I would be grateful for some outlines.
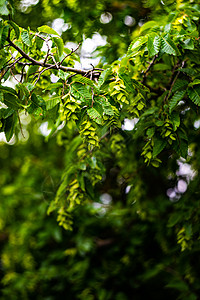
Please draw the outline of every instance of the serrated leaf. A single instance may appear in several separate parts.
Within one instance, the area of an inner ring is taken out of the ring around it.
[[[167,143],[166,140],[161,139],[156,137],[154,137],[153,142],[154,140],[153,153],[153,158],[155,158],[165,147]]]
[[[146,86],[132,78],[131,80],[133,84],[141,93],[145,91],[146,92],[150,92],[150,91]]]
[[[9,11],[7,7],[7,3],[5,0],[4,3],[3,2],[0,6],[0,15],[3,15],[1,16],[6,15],[6,16],[9,15],[10,12]]]
[[[107,79],[110,74],[111,74],[112,70],[113,69],[109,68],[105,70],[101,73],[101,74],[98,80],[98,87],[100,88],[104,83]]]
[[[17,121],[17,117],[16,113],[14,113],[5,120],[5,125],[4,129],[7,142],[9,142],[13,135],[15,127]]]
[[[32,93],[31,98],[31,105],[27,108],[29,109],[27,109],[29,113],[33,113],[37,115],[41,113],[42,111],[42,110],[46,109],[46,104],[42,97],[39,95],[34,94],[36,93]]]
[[[38,31],[41,32],[49,34],[58,35],[59,37],[59,35],[55,30],[50,27],[46,25],[42,25],[44,26],[38,27]]]
[[[56,96],[58,97],[49,98],[48,100],[45,100],[46,106],[46,110],[49,110],[56,106],[60,101],[60,96]]]
[[[131,79],[127,74],[123,73],[119,73],[120,80],[121,79],[122,79],[126,87],[126,91],[129,92],[134,92],[135,90],[135,88],[131,80]]]
[[[194,43],[192,39],[189,39],[185,40],[182,46],[183,49],[193,50],[194,48]]]
[[[15,111],[15,110],[11,108],[6,108],[8,109],[2,108],[4,109],[0,109],[0,118],[4,117],[3,118],[5,119],[12,115]]]
[[[30,37],[28,31],[25,30],[21,32],[21,38],[24,44],[28,46],[29,48],[31,46],[31,42]]]
[[[11,93],[4,93],[4,100],[3,102],[9,107],[15,109],[19,109],[20,107],[19,103],[18,102],[18,97],[15,95]]]
[[[13,88],[0,85],[0,91],[2,91],[4,93],[9,93],[14,95],[17,96],[17,94],[15,90]]]
[[[170,100],[169,103],[169,112],[171,113],[176,106],[180,100],[182,100],[186,92],[185,90],[183,91],[177,91]]]
[[[178,55],[179,53],[179,51],[176,45],[175,44],[168,35],[161,38],[161,48],[162,52],[172,55]]]
[[[198,74],[197,71],[191,68],[180,68],[178,71],[185,73],[192,77],[193,76],[194,76]]]
[[[147,46],[149,53],[150,58],[152,56],[154,56],[159,53],[161,43],[161,39],[159,35],[152,35],[148,37],[148,41]]]
[[[1,49],[4,45],[7,39],[9,31],[9,27],[8,25],[6,26],[1,27],[0,32],[0,47]]]
[[[16,38],[19,39],[20,34],[20,30],[18,25],[12,21],[8,21],[8,22],[14,30],[15,32]]]
[[[200,85],[194,85],[196,86],[189,87],[187,91],[188,93],[189,98],[197,105],[200,106]]]
[[[184,87],[187,87],[188,83],[188,81],[186,80],[181,79],[177,79],[172,89],[172,91],[173,93],[180,89]]]
[[[147,43],[148,37],[146,36],[142,36],[138,38],[133,41],[130,45],[128,49],[127,55],[133,54],[131,53],[134,52],[138,51],[141,47],[142,46]]]
[[[142,27],[141,26],[140,33],[142,33],[147,30],[152,30],[152,28],[158,27],[158,23],[155,21],[150,21],[146,22]]]
[[[64,44],[62,38],[58,37],[53,37],[53,40],[56,45],[56,46],[58,50],[58,54],[60,57],[63,53],[64,49]]]
[[[75,83],[71,86],[72,90],[71,91],[73,95],[74,95],[77,100],[79,100],[84,103],[88,105],[91,105],[92,97],[92,95],[88,88],[89,87],[80,83]]]
[[[63,83],[61,82],[55,82],[57,83],[52,83],[48,85],[45,89],[46,90],[50,90],[58,88],[62,88],[63,87]]]
[[[102,125],[102,117],[100,113],[93,107],[89,109],[88,108],[87,112],[90,118],[92,119],[98,124]]]
[[[91,86],[91,87],[96,89],[97,87],[94,82],[90,79],[81,75],[78,75],[74,76],[72,80],[73,82],[77,82]]]
[[[112,106],[108,100],[103,97],[100,96],[96,101],[98,103],[102,106],[103,110],[103,112],[107,115],[113,116],[115,113]]]

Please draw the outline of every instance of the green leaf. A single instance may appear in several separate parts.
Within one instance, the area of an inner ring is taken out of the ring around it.
[[[147,31],[151,30],[156,27],[157,29],[158,27],[158,23],[155,21],[150,21],[146,22],[142,27],[141,26],[140,33],[142,33],[147,30],[149,30]]]
[[[193,50],[194,48],[194,43],[192,39],[189,39],[185,40],[182,46],[183,49]]]
[[[55,82],[57,83],[52,83],[48,85],[45,89],[46,90],[51,90],[59,88],[57,89],[59,89],[63,87],[63,83],[61,82]]]
[[[126,91],[129,92],[134,92],[135,90],[135,88],[130,77],[126,74],[124,73],[119,73],[119,76],[123,81],[126,87]]]
[[[72,80],[73,82],[77,82],[91,86],[91,87],[96,89],[97,87],[94,82],[90,79],[81,75],[77,74],[79,75],[74,76]]]
[[[133,84],[141,93],[145,91],[146,92],[150,92],[150,91],[146,86],[132,78],[131,80]]]
[[[174,42],[170,39],[168,35],[167,35],[161,38],[161,48],[162,52],[173,55],[179,55],[179,51],[177,47]]]
[[[171,215],[169,219],[168,224],[169,227],[173,227],[175,225],[182,219],[182,215],[179,213],[175,213]]]
[[[73,97],[74,95],[76,99],[79,100],[87,105],[91,105],[92,100],[92,96],[90,90],[89,92],[88,86],[84,85],[80,83],[75,83],[70,87],[72,88],[71,93],[72,91]]]
[[[166,140],[161,139],[156,137],[153,138],[154,143],[153,150],[153,158],[155,158],[165,147],[167,143]]]
[[[16,38],[19,39],[20,33],[20,29],[18,25],[12,21],[8,21],[8,22],[14,30],[15,32]]]
[[[200,79],[195,79],[194,81],[188,84],[188,87],[196,85],[200,85]]]
[[[182,72],[192,77],[193,76],[198,75],[198,72],[195,70],[191,68],[180,68],[178,71]]]
[[[170,100],[169,103],[169,112],[171,113],[176,106],[180,100],[182,100],[186,92],[185,90],[183,91],[177,91]]]
[[[24,29],[21,33],[21,37],[24,44],[29,47],[31,46],[31,42],[29,34],[29,32],[25,30]]]
[[[49,110],[53,108],[55,106],[60,102],[60,96],[55,96],[57,97],[49,98],[47,99],[49,100],[45,100],[46,105],[46,109]]]
[[[177,79],[172,89],[172,91],[173,93],[182,88],[183,88],[187,87],[188,83],[188,81],[186,80],[181,79]]]
[[[5,119],[12,115],[15,111],[15,110],[11,108],[6,108],[8,109],[2,108],[4,109],[0,109],[1,113],[0,114],[0,118],[4,117],[3,118]]]
[[[102,117],[100,113],[93,107],[89,109],[88,108],[87,112],[90,118],[92,119],[98,124],[102,125]]]
[[[27,77],[32,76],[30,75],[35,75],[35,72],[38,70],[39,66],[37,65],[31,65],[28,69],[27,73]]]
[[[4,45],[7,39],[9,31],[9,26],[7,25],[0,28],[0,47],[1,49]]]
[[[138,38],[133,41],[130,45],[128,49],[127,55],[131,55],[131,54],[136,52],[139,51],[139,50],[143,45],[147,43],[148,37],[146,36],[142,36]]]
[[[98,87],[100,88],[105,82],[109,76],[111,74],[112,70],[111,68],[108,68],[102,72],[98,80]]]
[[[4,93],[9,93],[14,95],[17,96],[17,93],[13,88],[0,85],[0,91],[2,91]]]
[[[180,116],[178,112],[173,112],[171,116],[171,120],[173,124],[173,128],[175,132],[177,129],[180,125]]]
[[[55,203],[59,201],[66,192],[67,187],[70,182],[70,181],[72,177],[76,172],[77,171],[77,167],[74,165],[70,166],[69,166],[67,170],[64,173],[61,180],[61,183],[57,191],[55,199]]]
[[[37,95],[34,93],[32,93],[31,98],[31,104],[28,108],[28,112],[31,113],[33,113],[37,115],[41,113],[46,107],[46,103],[45,102],[41,96]]]
[[[148,37],[148,41],[147,46],[149,53],[150,58],[151,56],[155,56],[159,52],[161,43],[161,39],[159,35],[155,35],[157,36],[153,35],[152,37],[152,35]]]
[[[4,15],[8,16],[10,12],[9,11],[7,7],[7,3],[5,0],[4,3],[3,2],[0,6],[0,15],[4,16],[2,15]]]
[[[113,116],[115,113],[112,106],[108,100],[104,97],[98,96],[100,97],[96,100],[95,101],[95,102],[100,104],[102,106],[103,110],[103,112],[107,115]]]
[[[35,36],[36,47],[39,51],[42,47],[44,42],[44,40],[37,36]]]
[[[38,31],[41,32],[49,34],[58,35],[59,35],[55,30],[46,25],[42,25],[44,26],[38,27]]]
[[[5,125],[4,129],[7,142],[9,142],[12,137],[14,133],[15,126],[17,121],[17,116],[15,112],[14,114],[13,114],[5,120]]]
[[[200,106],[200,85],[194,85],[196,86],[189,87],[187,91],[188,93],[189,98],[197,105]]]
[[[152,127],[148,128],[148,129],[146,133],[148,137],[148,138],[152,138],[155,132],[155,127]]]
[[[58,50],[58,55],[61,56],[62,55],[64,50],[64,46],[63,39],[59,37],[53,37],[53,40],[56,45],[56,46]]]
[[[179,148],[180,154],[182,157],[186,159],[188,155],[188,142],[184,139],[182,139],[179,144]]]
[[[175,280],[171,282],[166,285],[166,287],[170,288],[174,288],[175,289],[183,292],[187,292],[189,291],[189,287],[188,287],[187,283],[184,283],[186,282],[180,280],[176,280],[175,282]]]
[[[4,100],[3,102],[9,107],[15,109],[19,109],[20,107],[20,105],[18,101],[18,97],[15,95],[11,93],[4,93]]]

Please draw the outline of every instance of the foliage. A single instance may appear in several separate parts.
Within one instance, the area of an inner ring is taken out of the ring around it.
[[[0,111],[0,130],[5,133],[7,143],[0,144],[2,161],[1,190],[2,204],[0,215],[0,222],[2,246],[2,297],[13,299],[55,299],[65,297],[67,291],[69,299],[129,299],[133,297],[137,299],[149,297],[153,299],[198,299],[200,287],[198,282],[199,266],[197,255],[199,248],[199,198],[198,193],[199,179],[197,175],[199,168],[198,130],[194,126],[198,127],[200,99],[199,55],[200,51],[199,36],[200,4],[178,0],[161,2],[156,1],[136,2],[132,6],[128,0],[123,6],[114,1],[93,1],[93,8],[83,9],[83,1],[67,1],[66,9],[62,3],[52,2],[56,8],[55,17],[62,17],[67,22],[76,15],[71,27],[60,35],[48,25],[41,23],[36,27],[34,17],[30,22],[35,31],[23,24],[21,17],[13,8],[20,10],[16,3],[1,1],[0,41],[1,71],[0,100],[2,104]],[[95,31],[105,34],[107,25],[99,23],[99,17],[109,9],[113,16],[113,21],[107,23],[114,30],[112,35],[108,29],[107,38],[108,43],[99,53],[102,59],[99,66],[86,70],[75,68],[79,61],[80,41],[83,33],[90,38]],[[119,40],[117,23],[130,11],[137,21],[131,31],[125,33],[124,24],[120,26],[125,37]],[[30,16],[43,6],[42,22],[53,20],[50,1],[39,1],[38,6],[30,12]],[[43,124],[48,124],[49,133],[45,140],[38,132]],[[144,23],[140,24],[140,13],[136,11],[139,5],[148,15]],[[77,47],[71,50],[64,45],[68,38],[77,42]],[[126,130],[127,120],[136,124],[130,131]],[[83,12],[86,21],[82,27],[80,16]],[[191,173],[183,173],[184,165]],[[11,87],[9,82],[13,79],[16,83]],[[131,41],[127,51],[123,49]],[[113,50],[118,42],[119,50]],[[21,27],[14,20],[19,19]],[[30,137],[23,141],[25,134]]]

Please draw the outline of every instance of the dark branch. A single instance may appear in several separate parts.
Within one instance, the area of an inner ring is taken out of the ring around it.
[[[142,79],[141,83],[144,83],[146,79],[148,73],[151,68],[154,64],[156,59],[158,56],[159,55],[155,55],[153,59],[149,64],[148,68],[146,70],[143,75],[143,79]]]
[[[57,68],[65,72],[73,72],[77,74],[82,74],[80,75],[86,76],[92,72],[93,73],[93,77],[98,77],[100,72],[103,70],[101,69],[95,69],[87,71],[82,70],[63,66],[60,63],[59,65],[46,63],[45,61],[38,61],[33,58],[26,53],[20,48],[11,41],[9,37],[8,39],[7,39],[10,45],[11,46],[19,52],[23,57],[24,58],[31,62],[32,65],[38,65],[47,68],[57,69]],[[73,53],[75,51],[74,49]]]

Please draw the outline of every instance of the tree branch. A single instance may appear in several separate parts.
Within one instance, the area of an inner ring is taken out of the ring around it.
[[[164,102],[166,102],[169,98],[171,94],[173,87],[181,71],[179,70],[176,75],[173,81],[172,80],[172,84],[171,84],[169,92],[165,97],[163,101]],[[181,65],[181,69],[184,67],[185,61],[183,61]]]
[[[98,77],[100,72],[103,70],[101,69],[93,69],[89,71],[86,71],[69,67],[62,66],[61,64],[58,65],[46,63],[45,61],[38,61],[33,58],[26,53],[20,48],[9,39],[11,38],[7,38],[8,41],[10,45],[11,46],[19,52],[23,57],[24,58],[31,62],[33,65],[37,65],[48,68],[57,69],[57,67],[61,70],[65,72],[72,72],[83,75],[84,76],[89,73],[93,72],[93,77]],[[73,53],[75,51],[74,49]]]
[[[143,78],[141,82],[143,84],[145,82],[147,75],[147,74],[151,68],[154,64],[156,59],[158,56],[159,55],[155,55],[153,59],[149,64],[148,68],[146,70],[143,75]]]

